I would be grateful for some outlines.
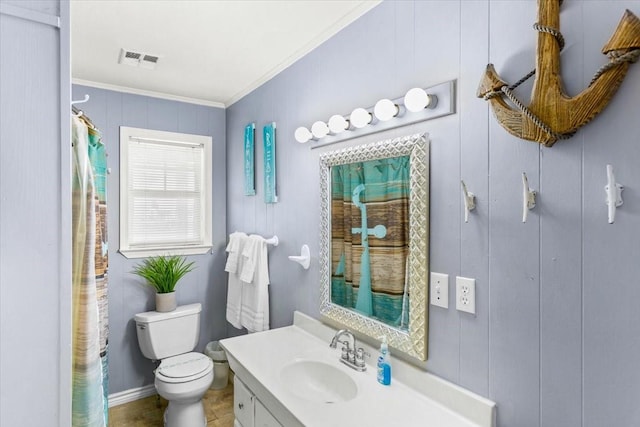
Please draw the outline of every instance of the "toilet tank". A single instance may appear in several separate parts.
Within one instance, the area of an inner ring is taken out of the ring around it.
[[[197,303],[177,307],[173,312],[161,312],[151,311],[134,315],[139,345],[143,355],[149,359],[158,360],[192,351],[197,344],[199,335],[201,304]]]

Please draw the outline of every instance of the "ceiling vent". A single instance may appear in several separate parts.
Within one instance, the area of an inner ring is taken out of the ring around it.
[[[146,68],[149,69],[154,69],[156,66],[159,59],[159,57],[155,55],[144,54],[140,60],[140,67]]]
[[[123,64],[135,67],[139,67],[149,69],[155,69],[160,57],[159,55],[137,52],[125,49],[121,49],[118,61],[119,64]]]

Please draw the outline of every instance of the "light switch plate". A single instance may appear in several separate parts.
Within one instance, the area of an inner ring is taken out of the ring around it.
[[[448,307],[448,288],[449,284],[448,279],[448,275],[446,274],[431,272],[430,275],[430,301],[432,305],[438,306],[447,309]]]
[[[475,314],[476,311],[475,306],[475,278],[456,277],[456,308],[457,310]]]

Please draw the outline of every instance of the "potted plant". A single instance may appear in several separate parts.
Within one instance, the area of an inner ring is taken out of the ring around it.
[[[163,312],[167,312],[175,310],[176,306],[175,291],[175,287],[177,283],[184,275],[193,270],[194,261],[187,263],[185,256],[172,255],[174,256],[158,256],[147,258],[134,267],[133,273],[145,279],[147,284],[156,290],[156,311]]]

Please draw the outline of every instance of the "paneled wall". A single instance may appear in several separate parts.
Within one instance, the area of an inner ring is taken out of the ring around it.
[[[636,308],[640,295],[637,241],[640,236],[640,156],[638,106],[640,99],[640,65],[633,65],[621,89],[605,111],[573,138],[548,149],[510,136],[497,124],[486,103],[474,95],[486,64],[491,61],[504,79],[514,82],[534,67],[536,2],[532,0],[414,1],[386,1],[264,85],[229,108],[227,114],[227,229],[280,235],[281,245],[270,250],[272,328],[290,324],[295,308],[318,317],[318,240],[319,208],[318,155],[323,149],[312,150],[294,141],[294,128],[361,106],[369,107],[382,97],[400,97],[407,89],[457,78],[457,115],[366,138],[371,140],[418,131],[430,132],[431,148],[430,270],[477,279],[477,315],[456,312],[451,298],[449,310],[430,308],[429,357],[424,369],[497,401],[499,427],[586,427],[639,425],[640,371],[636,368],[640,345],[640,317]],[[579,93],[606,59],[600,52],[626,8],[640,15],[640,0],[565,0],[561,15],[561,29],[567,41],[562,60],[564,86],[570,96]],[[263,203],[262,162],[257,161],[257,196],[243,196],[242,130],[248,122],[257,122],[257,159],[262,159],[262,125],[277,121],[278,204]],[[606,163],[614,166],[618,181],[624,185],[624,205],[618,211],[615,224],[607,224],[604,187]],[[525,172],[539,199],[526,224],[521,221],[521,172]],[[477,196],[478,206],[466,224],[462,219],[461,178]],[[314,261],[308,272],[286,259],[309,243]],[[530,81],[516,91],[526,103],[531,87]],[[228,325],[230,335],[239,333]],[[450,283],[450,297],[456,288]]]
[[[70,167],[71,149],[68,119],[61,124],[61,106],[68,107],[70,82],[69,67],[69,7],[56,0],[26,2],[0,0],[0,426],[70,425],[71,343],[70,325],[71,251],[70,223],[71,219],[71,172]],[[62,114],[69,114],[65,107]]]
[[[110,394],[153,384],[155,365],[140,353],[133,316],[138,313],[155,309],[155,293],[131,272],[140,259],[128,259],[119,253],[119,126],[125,126],[211,136],[213,141],[213,253],[187,257],[191,261],[196,261],[196,269],[182,278],[176,289],[178,305],[202,302],[200,340],[196,350],[203,351],[207,341],[226,337],[225,312],[226,290],[224,268],[224,249],[226,241],[225,195],[226,191],[225,149],[225,110],[221,109],[82,86],[73,85],[73,99],[82,99],[85,93],[90,95],[90,101],[79,106],[100,130],[108,153],[108,167],[112,168],[108,180],[109,270],[109,390]]]

